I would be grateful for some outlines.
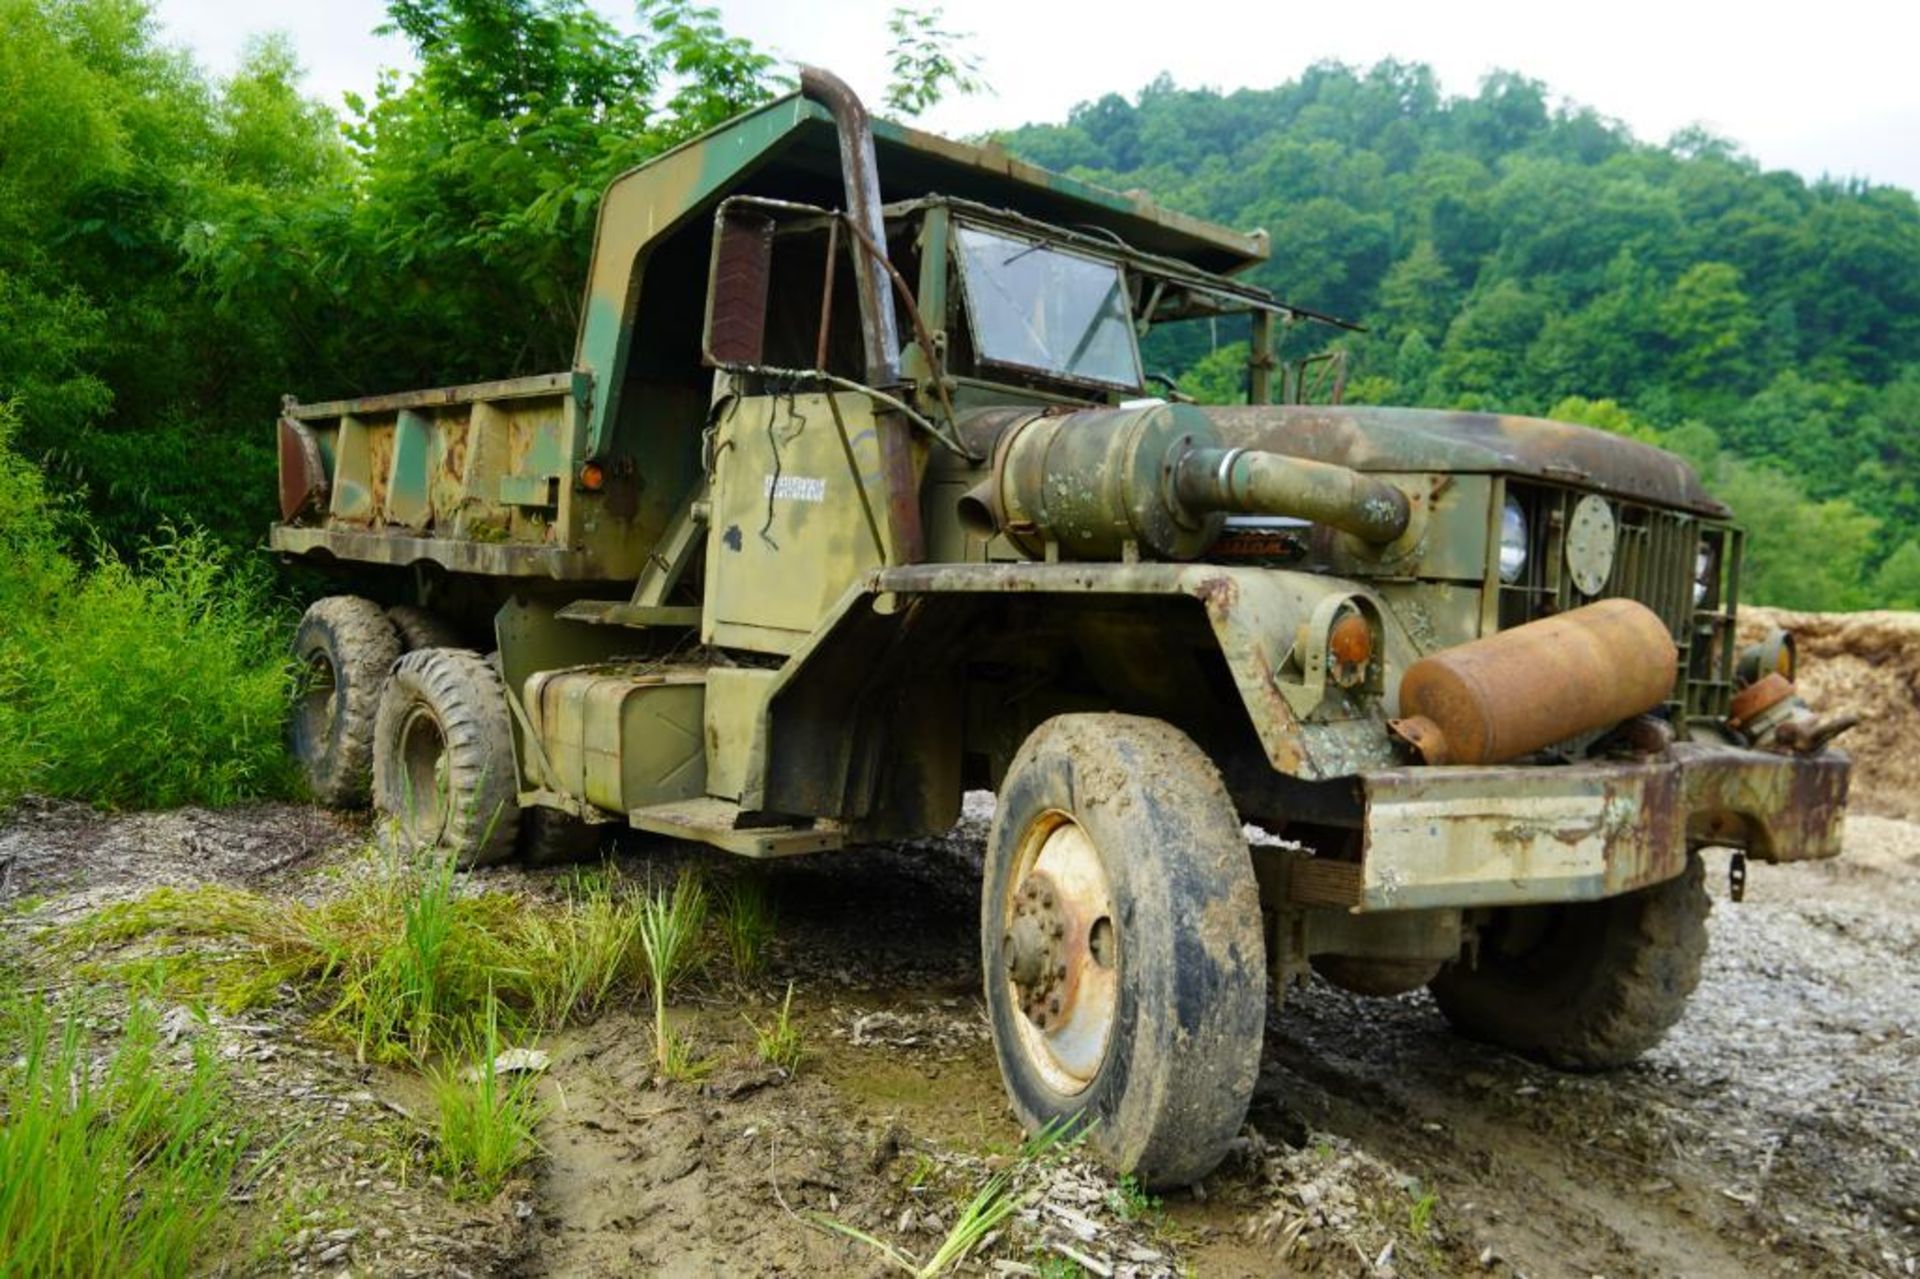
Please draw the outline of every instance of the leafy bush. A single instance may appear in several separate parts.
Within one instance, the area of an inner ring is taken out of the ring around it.
[[[253,796],[290,793],[294,776],[281,740],[291,672],[285,653],[285,621],[272,600],[264,570],[246,567],[203,532],[173,532],[127,561],[98,546],[87,566],[63,554],[61,532],[71,527],[71,512],[50,497],[42,474],[12,449],[12,409],[0,404],[0,606],[8,620],[0,632],[0,805],[30,790],[112,805],[228,804]]]

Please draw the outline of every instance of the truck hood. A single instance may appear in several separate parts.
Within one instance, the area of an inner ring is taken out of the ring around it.
[[[1358,406],[1234,406],[1204,408],[1225,444],[1338,464],[1361,471],[1403,472],[1416,471],[1507,474],[1596,491],[1627,500],[1725,519],[1730,510],[1706,492],[1692,468],[1677,456],[1641,442],[1583,426],[1537,418],[1456,411]]]

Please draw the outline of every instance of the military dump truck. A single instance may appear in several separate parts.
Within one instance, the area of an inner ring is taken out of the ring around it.
[[[492,383],[282,406],[277,552],[336,574],[347,592],[314,603],[295,641],[309,678],[290,735],[316,796],[339,805],[373,801],[412,839],[471,865],[576,858],[616,827],[671,836],[751,859],[813,854],[949,830],[969,789],[996,793],[980,906],[984,998],[1009,1097],[1026,1126],[1090,1116],[1092,1149],[1150,1185],[1187,1184],[1213,1168],[1245,1120],[1270,1007],[1310,974],[1370,996],[1427,988],[1458,1030],[1571,1069],[1617,1066],[1658,1041],[1696,984],[1706,939],[1702,847],[1731,847],[1736,890],[1747,865],[1836,855],[1850,765],[1828,742],[1848,721],[1818,717],[1795,693],[1790,639],[1735,650],[1742,533],[1685,463],[1644,444],[1568,424],[1471,413],[1347,406],[1312,390],[1327,365],[1282,362],[1282,336],[1319,317],[1242,280],[1269,241],[1035,168],[1003,153],[872,120],[838,79],[809,69],[799,89],[615,179],[604,195],[572,368]],[[1142,363],[1142,336],[1164,325],[1232,323],[1249,336],[1246,404],[1201,408]]]

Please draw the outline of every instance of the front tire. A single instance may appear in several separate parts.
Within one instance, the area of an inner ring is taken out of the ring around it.
[[[1027,739],[1004,779],[988,843],[982,911],[982,948],[986,997],[997,1056],[1013,1107],[1029,1132],[1057,1122],[1092,1121],[1088,1145],[1106,1164],[1151,1186],[1189,1185],[1216,1167],[1244,1120],[1258,1071],[1266,1006],[1265,968],[1258,891],[1237,813],[1211,761],[1182,732],[1158,720],[1111,714],[1073,714],[1048,720]]]
[[[471,650],[431,648],[408,653],[395,665],[382,698],[374,736],[374,796],[377,807],[394,820],[401,838],[411,849],[452,855],[462,867],[493,865],[512,855],[518,826],[517,775],[510,715],[504,682],[492,664]]]
[[[1690,854],[1686,868],[1678,877],[1630,893],[1593,902],[1501,910],[1483,932],[1476,967],[1457,961],[1445,967],[1429,987],[1445,1017],[1463,1034],[1514,1050],[1568,1070],[1602,1070],[1626,1065],[1657,1044],[1681,1015],[1698,981],[1707,945],[1706,920],[1711,907],[1699,854]]]
[[[390,670],[400,654],[400,643],[385,614],[374,601],[354,596],[331,596],[315,601],[305,612],[295,632],[292,655],[303,679],[289,727],[289,747],[316,801],[334,807],[358,807],[366,804],[371,784],[375,723],[383,689]]]

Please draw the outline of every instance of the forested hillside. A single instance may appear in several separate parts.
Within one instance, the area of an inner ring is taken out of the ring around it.
[[[569,359],[597,194],[610,175],[781,89],[774,61],[686,0],[645,0],[642,36],[623,37],[577,0],[390,0],[390,20],[418,52],[418,74],[384,74],[371,96],[331,107],[303,94],[295,50],[265,39],[230,79],[215,79],[158,40],[146,0],[0,0],[0,399],[14,402],[20,445],[114,545],[128,550],[167,524],[203,526],[237,546],[256,546],[273,508],[270,416],[282,392],[319,397],[551,370]],[[1004,136],[1017,153],[1273,237],[1273,258],[1258,277],[1291,301],[1366,322],[1369,333],[1343,338],[1356,373],[1349,398],[1554,413],[1659,440],[1692,456],[1753,529],[1751,584],[1760,599],[1807,608],[1920,602],[1920,209],[1908,193],[1761,172],[1730,143],[1695,135],[1656,147],[1516,76],[1495,76],[1472,96],[1447,98],[1424,67],[1384,64],[1369,71],[1324,66],[1277,88],[1224,95],[1158,84]],[[1225,327],[1154,341],[1153,361],[1215,399],[1237,392],[1235,333]],[[955,65],[924,41],[900,65],[923,82],[896,102],[919,105]],[[1294,336],[1295,348],[1335,336],[1321,328]]]
[[[1122,189],[1143,188],[1174,207],[1272,235],[1272,258],[1254,277],[1295,303],[1362,321],[1370,332],[1345,338],[1355,376],[1349,399],[1554,414],[1655,438],[1694,457],[1755,531],[1753,586],[1762,597],[1807,607],[1920,606],[1920,206],[1906,191],[1763,172],[1732,143],[1694,131],[1656,147],[1590,110],[1555,104],[1547,87],[1513,74],[1492,76],[1471,96],[1445,96],[1428,67],[1385,63],[1368,70],[1323,65],[1278,88],[1221,94],[1157,82],[1131,100],[1113,94],[1077,108],[1064,125],[1033,125],[1002,136],[1016,154]],[[1162,364],[1185,370],[1189,388],[1210,398],[1234,393],[1242,348],[1207,359],[1209,342],[1233,343],[1226,329],[1160,348]]]

